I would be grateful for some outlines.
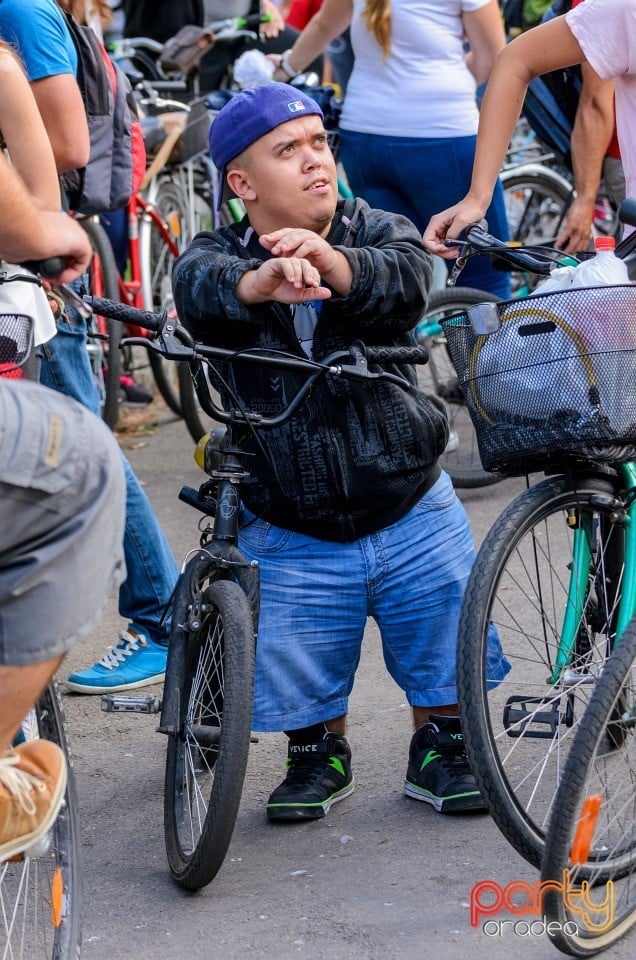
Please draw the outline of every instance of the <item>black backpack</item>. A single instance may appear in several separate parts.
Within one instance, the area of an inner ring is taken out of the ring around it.
[[[532,80],[528,88],[522,112],[538,138],[571,169],[570,141],[582,85],[582,78],[580,66],[576,65],[539,76]],[[572,0],[556,0],[542,18],[543,22],[568,12],[572,5]]]
[[[131,84],[126,76],[108,55],[103,45],[90,27],[81,25],[69,14],[63,12],[78,55],[78,83],[86,110],[90,140],[90,152],[88,164],[82,168],[65,172],[60,178],[61,185],[67,196],[69,209],[88,215],[112,211],[124,207],[132,195],[140,186],[145,172],[146,158],[142,132]]]

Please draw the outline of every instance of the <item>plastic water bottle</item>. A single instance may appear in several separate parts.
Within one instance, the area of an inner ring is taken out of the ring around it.
[[[615,241],[613,237],[602,236],[595,238],[594,243],[596,252],[594,257],[584,261],[576,267],[571,282],[571,288],[606,285],[625,284],[630,282],[626,265],[615,253]]]

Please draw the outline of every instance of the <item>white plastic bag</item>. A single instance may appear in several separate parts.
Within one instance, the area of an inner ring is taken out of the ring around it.
[[[573,276],[577,268],[574,266],[564,266],[553,269],[548,277],[543,281],[537,285],[533,292],[533,295],[544,293],[561,291],[569,288],[572,283]]]
[[[52,311],[45,293],[41,285],[34,281],[33,274],[16,264],[0,261],[0,314],[16,314],[32,317],[35,347],[51,339],[56,333],[56,326]]]
[[[241,89],[253,88],[267,82],[273,81],[275,66],[260,50],[247,50],[235,61],[232,72],[234,81]]]

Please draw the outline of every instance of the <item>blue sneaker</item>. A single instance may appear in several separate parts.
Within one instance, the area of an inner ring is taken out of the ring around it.
[[[68,678],[67,685],[70,691],[87,694],[98,694],[128,690],[164,681],[167,656],[167,646],[156,643],[130,625],[127,629],[121,633],[119,642],[108,651],[106,655],[91,668],[71,674]]]

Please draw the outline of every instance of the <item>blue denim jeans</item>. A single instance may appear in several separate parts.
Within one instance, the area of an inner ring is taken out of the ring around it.
[[[455,662],[457,628],[464,589],[475,555],[467,517],[445,473],[402,520],[369,536],[345,544],[323,541],[274,526],[249,514],[240,535],[240,546],[248,558],[259,560],[261,579],[261,611],[257,639],[254,730],[266,731],[297,729],[346,714],[368,616],[374,617],[379,627],[386,667],[412,706],[438,706],[456,703]],[[489,675],[500,680],[507,671],[495,634],[490,645]]]
[[[126,512],[124,542],[127,576],[119,591],[119,615],[146,631],[155,642],[166,642],[167,634],[165,627],[159,626],[164,608],[170,598],[178,573],[177,567],[166,539],[147,497],[127,460],[122,453],[126,482]],[[58,334],[42,347],[40,380],[44,385],[74,398],[95,413],[99,413],[99,398],[86,347],[87,333],[85,320],[77,318],[58,320]]]
[[[432,139],[393,137],[361,133],[340,129],[340,157],[353,193],[367,201],[371,207],[401,214],[407,217],[423,232],[431,216],[458,202],[466,193],[470,185],[476,140],[475,136]],[[472,257],[460,275],[459,284],[485,290],[505,298],[510,296],[509,274],[493,269],[490,259],[485,257]],[[490,232],[502,240],[508,239],[509,235],[502,188],[499,182],[486,215]]]

